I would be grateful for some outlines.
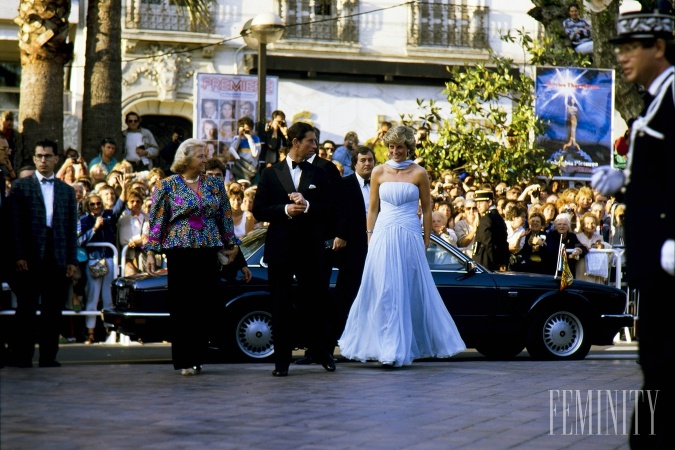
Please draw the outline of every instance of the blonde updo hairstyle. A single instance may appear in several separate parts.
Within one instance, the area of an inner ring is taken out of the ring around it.
[[[383,139],[384,144],[388,147],[392,143],[403,143],[407,148],[409,154],[415,151],[416,147],[415,130],[409,127],[403,126],[396,126],[389,129],[384,136]]]
[[[174,160],[170,168],[172,172],[179,174],[184,173],[188,166],[197,149],[206,147],[206,143],[204,141],[194,138],[190,138],[182,142],[175,153]]]

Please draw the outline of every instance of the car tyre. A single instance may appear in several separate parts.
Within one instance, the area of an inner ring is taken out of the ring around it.
[[[589,352],[591,347],[589,336],[587,336],[583,312],[579,309],[567,307],[549,307],[541,309],[533,315],[528,329],[527,350],[532,358],[548,360],[580,360],[585,358]]]

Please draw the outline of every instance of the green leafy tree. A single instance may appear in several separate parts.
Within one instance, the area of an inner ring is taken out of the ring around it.
[[[638,114],[642,106],[642,100],[635,85],[627,83],[613,53],[613,48],[607,41],[614,36],[620,1],[614,1],[601,13],[585,12],[591,18],[594,47],[592,58],[574,52],[562,27],[562,21],[568,17],[568,6],[573,0],[532,0],[534,7],[527,13],[544,25],[543,37],[537,40],[523,31],[509,32],[502,36],[502,40],[521,45],[526,63],[520,68],[511,59],[498,56],[490,51],[489,61],[484,64],[457,66],[448,69],[450,74],[444,93],[448,99],[450,112],[445,114],[435,101],[418,100],[420,114],[414,118],[411,114],[402,117],[404,123],[424,125],[439,132],[437,141],[425,141],[418,152],[431,176],[438,177],[445,170],[466,171],[474,175],[479,182],[502,180],[509,184],[527,182],[536,177],[550,177],[559,174],[558,166],[545,162],[543,149],[537,146],[535,136],[542,134],[548,124],[534,116],[534,78],[528,73],[536,66],[580,67],[615,69],[616,97],[622,100],[615,102],[617,110],[625,120]],[[642,10],[652,10],[654,1],[644,0]],[[505,101],[510,104],[510,112],[504,107]]]
[[[438,140],[426,142],[417,155],[423,159],[425,167],[437,178],[444,170],[466,171],[473,174],[478,182],[491,182],[502,180],[510,185],[529,181],[537,177],[550,177],[558,174],[557,167],[545,161],[544,149],[536,145],[535,136],[543,134],[546,124],[534,114],[534,78],[527,73],[527,65],[520,68],[509,58],[501,57],[490,51],[488,63],[450,67],[450,79],[444,91],[449,104],[449,113],[444,114],[435,101],[417,100],[422,114],[415,118],[410,115],[401,118],[406,124],[420,123],[438,132]],[[556,48],[552,43],[552,38],[545,38],[539,43],[523,30],[503,35],[501,40],[518,43],[529,58],[528,65],[568,65],[585,66],[589,64],[588,58],[577,54],[569,47],[561,46]],[[510,108],[504,107],[505,103],[510,104]]]

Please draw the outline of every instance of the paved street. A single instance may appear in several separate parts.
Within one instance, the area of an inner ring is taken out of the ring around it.
[[[622,393],[640,387],[641,373],[633,358],[612,358],[612,350],[626,352],[626,347],[611,347],[608,352],[592,353],[586,360],[570,362],[542,362],[521,358],[514,361],[491,361],[466,353],[447,361],[419,362],[401,369],[386,369],[375,363],[340,362],[335,373],[327,373],[319,366],[292,366],[288,378],[273,378],[271,364],[209,364],[198,377],[180,377],[165,359],[168,346],[156,347],[157,356],[138,362],[76,361],[65,348],[59,355],[63,368],[0,369],[0,448],[5,449],[165,449],[188,448],[241,449],[501,449],[512,448],[539,449],[628,449],[623,422],[629,423],[632,401],[622,399]],[[115,345],[103,351],[110,359],[134,351],[133,347]],[[618,391],[618,396],[607,399],[606,390]],[[614,407],[615,418],[608,414],[608,402]]]

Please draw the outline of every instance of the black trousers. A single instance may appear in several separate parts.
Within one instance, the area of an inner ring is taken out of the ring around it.
[[[41,362],[50,362],[56,359],[58,351],[62,311],[65,306],[71,281],[66,275],[66,267],[56,265],[54,258],[53,236],[48,233],[45,251],[45,259],[41,261],[28,260],[28,271],[14,272],[11,286],[17,297],[17,307],[14,320],[15,329],[11,347],[11,356],[13,360],[23,363],[30,362],[33,358],[36,339],[39,344],[39,358]],[[35,314],[39,308],[40,315]]]
[[[675,290],[675,279],[661,270],[646,279],[642,280],[635,286],[639,291],[639,319],[637,325],[640,364],[643,374],[643,396],[637,398],[630,438],[630,446],[634,449],[671,449],[675,444],[675,433],[671,430],[675,419],[673,388],[675,381],[671,370],[675,361],[675,336],[672,325],[673,313],[675,309],[671,295]],[[647,394],[651,394],[652,406]],[[634,418],[637,413],[637,426]]]
[[[166,251],[168,275],[168,292],[170,312],[172,355],[174,369],[188,368],[203,364],[206,358],[209,339],[217,322],[217,318],[221,316],[218,306],[220,297],[217,293],[219,270],[217,255],[218,248],[192,248],[182,249],[178,248]]]
[[[320,361],[327,356],[328,350],[326,346],[329,331],[325,312],[327,288],[325,284],[325,272],[322,265],[319,261],[309,262],[297,262],[289,261],[285,263],[268,264],[268,276],[273,305],[272,317],[275,361],[276,367],[283,370],[288,368],[292,359],[292,350],[298,343],[294,340],[298,333],[293,329],[294,325],[307,332],[302,337],[306,340],[308,351]],[[297,280],[297,290],[293,288],[294,275]]]

